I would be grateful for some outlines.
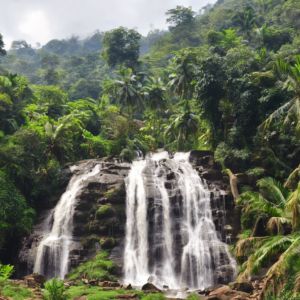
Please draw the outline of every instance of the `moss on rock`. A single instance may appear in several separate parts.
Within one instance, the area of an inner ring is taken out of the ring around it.
[[[107,205],[104,205],[102,206],[98,209],[96,213],[96,217],[100,219],[103,218],[112,216],[114,212],[112,207]]]

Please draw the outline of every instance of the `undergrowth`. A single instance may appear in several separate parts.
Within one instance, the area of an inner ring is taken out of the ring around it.
[[[29,289],[18,286],[16,286],[8,284],[2,289],[1,294],[7,297],[10,297],[14,299],[15,300],[21,300],[34,297],[34,293],[31,291]]]
[[[104,300],[108,300],[115,299],[116,296],[120,294],[135,293],[138,295],[139,299],[146,299],[142,297],[144,296],[143,292],[134,290],[130,290],[126,291],[122,289],[109,291],[103,291],[103,289],[96,286],[83,286],[77,287],[73,286],[68,289],[68,294],[69,292],[70,299],[83,295],[87,295],[87,300],[100,300],[98,299]],[[155,299],[154,297],[153,300]]]
[[[111,281],[117,281],[115,277],[110,273],[113,273],[115,266],[113,262],[109,260],[108,259],[109,255],[109,251],[102,251],[102,252],[95,256],[93,260],[87,261],[82,263],[76,268],[71,271],[68,275],[68,279],[71,280],[75,280],[80,278],[93,279],[100,281],[108,280]]]

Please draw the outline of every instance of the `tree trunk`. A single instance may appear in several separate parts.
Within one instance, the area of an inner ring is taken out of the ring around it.
[[[235,204],[240,198],[240,197],[237,184],[238,184],[238,180],[236,176],[228,169],[226,170],[229,176],[230,182],[231,191],[234,199]]]

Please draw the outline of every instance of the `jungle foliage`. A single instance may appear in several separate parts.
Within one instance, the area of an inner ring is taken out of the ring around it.
[[[118,156],[129,162],[135,158],[137,151],[148,152],[161,147],[171,151],[214,150],[216,159],[221,168],[248,174],[251,181],[250,187],[243,187],[240,203],[243,207],[241,223],[244,231],[233,250],[241,266],[241,277],[257,272],[276,256],[283,255],[282,270],[291,270],[290,278],[295,278],[293,288],[297,289],[299,277],[296,268],[287,268],[289,257],[298,251],[300,212],[299,208],[300,110],[300,5],[298,0],[219,0],[213,5],[208,5],[196,13],[191,7],[178,6],[166,12],[169,31],[153,29],[143,38],[137,30],[122,27],[105,32],[97,31],[82,41],[76,36],[61,40],[52,40],[40,47],[33,47],[24,40],[14,41],[7,54],[0,34],[0,205],[0,245],[12,243],[31,230],[36,212],[44,198],[60,190],[61,168],[65,163],[83,159]],[[104,266],[100,277],[107,271]]]

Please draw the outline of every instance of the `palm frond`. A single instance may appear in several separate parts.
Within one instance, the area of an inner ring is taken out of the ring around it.
[[[285,251],[292,245],[295,240],[292,236],[276,236],[271,238],[263,245],[253,254],[251,256],[247,267],[246,274],[244,275],[249,275],[257,273],[270,259],[272,255],[283,253]]]
[[[266,177],[257,181],[257,186],[262,189],[266,191],[269,199],[273,200],[275,204],[276,204],[282,209],[284,209],[286,203],[286,199],[290,196],[290,191],[286,188],[284,188],[280,182],[270,177]]]

